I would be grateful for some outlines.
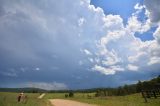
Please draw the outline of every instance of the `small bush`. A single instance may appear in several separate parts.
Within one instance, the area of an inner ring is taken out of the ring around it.
[[[74,93],[73,92],[69,92],[69,97],[74,97]]]
[[[68,94],[65,94],[65,98],[69,97],[68,96]]]

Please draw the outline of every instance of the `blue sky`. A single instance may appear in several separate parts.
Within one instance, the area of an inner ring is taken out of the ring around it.
[[[35,87],[47,89],[76,89],[102,87],[116,87],[122,85],[135,83],[139,80],[147,80],[160,75],[160,15],[159,17],[160,10],[159,6],[160,2],[159,0],[149,1],[151,0],[122,0],[96,0],[58,0],[39,0],[39,2],[32,0],[23,0],[19,1],[15,0],[2,0],[0,3],[0,76],[0,87]]]
[[[134,6],[138,3],[143,4],[143,0],[122,0],[124,1],[119,0],[115,1],[117,0],[91,0],[91,4],[95,5],[95,7],[99,7],[103,8],[105,14],[110,14],[119,15],[125,20],[123,21],[127,21],[129,19],[127,18],[131,16],[133,12],[135,12]]]

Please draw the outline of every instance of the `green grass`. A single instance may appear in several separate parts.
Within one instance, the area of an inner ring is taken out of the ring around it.
[[[0,92],[0,106],[51,106],[49,102],[45,99],[40,99],[36,98],[41,94],[36,93],[32,94],[34,93],[25,93],[26,96],[27,94],[28,100],[26,103],[21,102],[17,102],[17,99],[18,93],[12,93],[4,92]]]
[[[44,99],[65,99],[65,94],[67,93],[46,93],[46,96],[45,94]]]
[[[144,103],[144,99],[141,96],[141,94],[135,94],[124,96],[110,96],[103,98],[94,97],[94,93],[75,93],[73,98],[66,98],[69,99],[86,103],[93,104],[97,104],[99,106],[160,106],[160,98],[154,99],[155,98],[148,99],[148,103]],[[38,99],[37,97],[41,94],[35,93],[36,94],[28,93],[24,94],[28,96],[28,102],[26,104],[21,102],[19,103],[18,104],[17,99],[18,93],[12,93],[0,92],[0,106],[51,106],[48,100],[49,99],[66,99],[64,95],[66,94],[64,93],[49,93],[44,96],[43,99]],[[93,97],[89,98],[86,96],[89,95]]]
[[[103,98],[94,97],[94,93],[90,94],[75,93],[73,98],[67,98],[69,99],[78,101],[87,103],[92,104],[97,104],[99,106],[160,106],[160,98],[154,99],[155,98],[148,99],[148,103],[144,103],[144,99],[142,98],[141,94],[135,94],[124,96],[111,96]],[[65,99],[64,94],[66,93],[50,93],[45,96],[46,99],[58,98],[61,99]],[[88,95],[92,95],[92,98],[89,99],[87,96]]]

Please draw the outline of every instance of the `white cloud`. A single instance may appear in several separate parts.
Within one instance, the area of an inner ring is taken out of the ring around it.
[[[41,69],[37,67],[37,68],[34,69],[37,71],[39,71]]]
[[[143,23],[139,21],[137,15],[133,15],[133,16],[129,18],[127,28],[128,30],[135,33],[136,32],[143,33],[149,30],[150,28],[150,20],[148,19],[149,20],[145,20],[147,21]]]
[[[134,9],[137,11],[134,13],[132,13],[132,16],[135,16],[142,12],[145,8],[145,6],[140,4],[141,3],[137,3],[134,7]]]
[[[149,63],[148,61],[148,65],[160,64],[160,57],[151,57]]]
[[[145,21],[143,20],[145,22],[143,22],[139,20],[138,21],[139,15],[139,14],[143,12],[144,9],[145,11],[145,15],[147,16],[143,16],[147,18],[148,16],[148,12],[149,11],[145,10],[145,5],[140,5],[138,2],[134,7],[134,9],[137,11],[131,14],[133,15],[130,17],[129,16],[128,23],[128,24],[126,28],[128,28],[126,29],[134,33],[137,32],[141,33],[141,34],[148,31],[148,29],[149,31],[151,27],[151,23],[150,19],[145,19]]]
[[[78,25],[81,26],[87,21],[83,18],[80,18],[78,21]]]
[[[119,66],[115,66],[107,67],[100,66],[96,64],[92,69],[92,70],[97,71],[103,74],[108,75],[112,75],[116,73],[116,71],[124,71],[124,69],[123,68]]]
[[[116,52],[113,50],[112,50],[106,54],[106,59],[103,60],[102,63],[103,64],[107,66],[114,65],[121,61],[121,60],[118,56]]]
[[[47,90],[63,90],[67,89],[67,85],[66,85],[63,83],[59,83],[55,82],[51,83],[41,82],[30,82],[25,85],[28,87],[39,88]]]
[[[160,44],[160,25],[159,25],[155,32],[153,33],[155,34],[153,34],[158,43]]]
[[[146,14],[151,22],[152,26],[157,26],[157,28],[153,34],[153,35],[155,39],[149,47],[150,49],[150,57],[148,63],[148,65],[152,65],[151,66],[155,64],[160,64],[160,14],[159,16],[160,12],[160,8],[159,4],[160,6],[160,1],[158,0],[151,1],[149,0],[145,0],[144,3],[146,11]]]
[[[87,55],[92,55],[92,54],[89,50],[85,49],[84,48],[84,53]]]
[[[92,69],[106,75],[115,74],[115,70],[108,68],[103,67],[101,66],[95,65]]]
[[[154,36],[158,43],[160,43],[160,14],[159,16],[160,12],[160,8],[159,4],[160,6],[160,1],[159,0],[149,1],[151,0],[146,0],[144,1],[146,12],[146,14],[151,22],[152,26],[158,26],[156,30],[153,35],[154,35]]]
[[[132,65],[133,64],[128,64],[128,67],[127,65],[128,70],[134,71],[138,71],[138,66]]]
[[[149,68],[151,64],[159,64],[159,60],[160,54],[158,45],[156,41],[158,41],[156,37],[155,36],[156,40],[146,41],[145,42],[140,40],[140,39],[135,37],[135,32],[143,33],[147,31],[152,27],[150,19],[146,19],[146,21],[142,22],[138,20],[138,16],[139,14],[145,6],[142,6],[136,3],[135,8],[138,11],[130,17],[128,21],[128,23],[125,28],[123,24],[123,20],[120,16],[119,18],[116,16],[112,15],[108,15],[104,18],[107,18],[107,16],[111,17],[111,20],[110,19],[110,18],[104,20],[110,20],[110,21],[104,21],[105,23],[105,27],[107,31],[105,36],[101,37],[97,45],[98,50],[96,54],[97,54],[100,60],[100,61],[99,65],[95,65],[93,69],[96,70],[96,69],[107,75],[110,73],[112,74],[117,72],[117,70],[113,70],[113,66],[115,66],[119,65],[123,70],[136,71],[143,71],[148,68]],[[158,28],[154,34],[154,36],[160,35],[156,33],[159,33]],[[115,23],[111,23],[115,21],[111,21],[115,19],[116,19]],[[158,69],[158,67],[155,68]]]
[[[109,31],[120,30],[124,28],[123,23],[123,19],[118,15],[105,15],[107,16],[103,17],[104,23],[104,27],[107,28],[105,29]]]
[[[147,54],[147,53],[143,51],[144,52],[139,52],[136,54],[128,57],[129,62],[134,63],[139,61],[140,58],[141,60],[146,58]]]
[[[88,58],[91,63],[93,63],[95,61],[91,58]]]
[[[144,7],[144,6],[139,4],[138,2],[134,7],[134,9],[138,10],[142,10]]]

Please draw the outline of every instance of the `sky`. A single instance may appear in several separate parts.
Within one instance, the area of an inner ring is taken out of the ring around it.
[[[126,84],[130,84],[137,83],[138,80],[145,81],[160,75],[160,0],[123,0],[123,2],[120,0],[47,0],[1,0],[0,3],[0,87],[32,87],[41,88],[49,90],[76,89],[83,89],[101,87],[117,87]]]

